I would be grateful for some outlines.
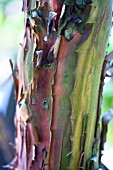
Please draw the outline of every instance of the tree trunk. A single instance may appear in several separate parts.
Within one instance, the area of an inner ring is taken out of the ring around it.
[[[64,170],[68,169],[73,170],[82,169],[86,170],[97,169],[99,166],[99,143],[100,133],[99,126],[100,104],[100,90],[101,76],[103,64],[105,57],[107,42],[111,26],[111,0],[94,0],[93,2],[90,0],[51,0],[49,1],[23,0],[23,9],[25,16],[25,31],[23,43],[21,44],[18,63],[18,70],[19,88],[17,90],[17,98],[16,125],[17,133],[16,140],[18,165],[17,166],[18,170],[47,170]]]

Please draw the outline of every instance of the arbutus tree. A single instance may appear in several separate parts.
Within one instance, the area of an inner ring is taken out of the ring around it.
[[[107,40],[110,32],[112,17],[111,0],[52,0],[48,1],[44,0],[23,0],[23,8],[25,19],[25,31],[23,41],[20,45],[20,48],[18,60],[18,75],[16,78],[14,74],[12,61],[10,60],[15,86],[17,103],[15,120],[16,130],[16,153],[15,164],[11,164],[8,166],[14,166],[19,170],[64,170],[68,169],[73,170],[78,170],[82,169],[87,170],[94,170],[99,168],[100,128],[99,122],[100,116],[102,92],[104,79],[108,65],[113,56],[112,52],[106,57]]]

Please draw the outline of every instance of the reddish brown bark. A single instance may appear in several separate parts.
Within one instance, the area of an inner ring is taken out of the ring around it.
[[[17,128],[17,148],[18,164],[17,166],[19,170],[44,170],[48,169],[52,170],[56,170],[69,168],[70,160],[73,149],[72,145],[75,141],[72,144],[71,140],[75,130],[75,114],[73,117],[73,108],[76,109],[72,105],[72,93],[76,96],[76,92],[72,90],[75,87],[77,79],[75,79],[75,70],[78,65],[78,61],[80,55],[80,61],[86,65],[80,65],[86,74],[88,72],[89,80],[91,77],[90,64],[87,61],[81,60],[82,56],[77,53],[76,48],[83,45],[90,35],[93,29],[93,23],[87,23],[88,18],[91,10],[90,2],[84,1],[85,5],[81,4],[77,5],[74,1],[67,1],[64,3],[60,1],[50,0],[50,2],[46,1],[35,1],[24,0],[23,9],[25,16],[25,31],[23,43],[20,50],[18,67],[19,71],[19,88],[17,100],[16,126]],[[85,114],[90,114],[88,113],[81,113],[84,114],[80,117],[81,128],[83,122],[86,129],[82,128],[81,137],[79,152],[78,157],[80,156],[80,160],[76,165],[80,168],[84,166],[86,167],[86,160],[83,158],[85,149],[81,149],[86,140],[86,134],[87,120],[84,120]],[[89,52],[93,51],[95,53],[90,56],[95,58],[96,53],[95,47],[93,47],[94,51],[89,47],[88,48]],[[80,90],[84,89],[84,97],[87,87],[85,87],[82,81]],[[100,28],[100,24],[95,35],[94,40],[97,41],[98,37],[96,37],[97,33]],[[88,64],[89,70],[86,69],[87,62]],[[81,79],[82,75],[76,75]],[[87,112],[87,106],[84,107]],[[91,94],[89,89],[89,93],[87,96]],[[85,55],[88,55],[87,50]],[[82,103],[76,102],[80,105]],[[90,45],[86,43],[86,45]],[[82,116],[83,120],[81,120]]]

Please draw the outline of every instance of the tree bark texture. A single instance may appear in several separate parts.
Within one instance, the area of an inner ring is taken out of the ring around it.
[[[17,105],[15,122],[17,131],[16,139],[17,157],[18,162],[17,167],[18,170],[64,170],[68,169],[72,170],[85,169],[89,170],[98,168],[99,146],[99,140],[100,136],[99,127],[99,112],[97,112],[98,108],[100,80],[107,44],[109,33],[111,26],[111,0],[94,0],[93,2],[89,0],[71,0],[52,0],[48,1],[44,0],[40,1],[32,0],[23,0],[23,8],[25,19],[25,30],[23,42],[20,44],[20,48],[18,60],[18,75],[19,85],[17,91]]]

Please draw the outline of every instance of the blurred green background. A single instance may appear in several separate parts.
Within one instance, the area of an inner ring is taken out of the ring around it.
[[[14,118],[16,102],[15,103],[14,89],[14,85],[13,80],[11,74],[11,68],[9,63],[9,59],[13,59],[12,60],[15,66],[17,62],[17,57],[19,49],[19,45],[22,40],[24,32],[24,17],[21,9],[22,7],[22,0],[0,0],[0,170],[4,170],[4,169],[3,165],[7,165],[8,164],[12,161],[15,156],[15,133]],[[9,166],[5,166],[5,170],[9,170]]]
[[[104,150],[102,158],[102,161],[106,166],[109,170],[113,170],[113,165],[112,161],[113,153],[113,120],[111,120],[108,125],[107,137],[106,141],[107,140],[105,144],[104,145]],[[101,118],[103,114],[107,112],[111,109],[113,109],[113,76],[112,78],[106,77],[104,81],[105,83],[103,89],[103,96],[102,103],[101,116]],[[108,44],[108,46],[106,52],[108,55],[112,50],[113,52],[113,24],[112,26],[111,33],[109,37]],[[112,68],[107,72],[110,76],[111,73],[113,73],[113,61],[111,61]],[[101,122],[101,119],[100,120]]]
[[[23,14],[21,10],[22,6],[22,0],[2,0],[2,1],[0,0],[0,65],[1,63],[0,70],[0,82],[3,82],[5,78],[6,78],[10,75],[7,74],[10,74],[10,70],[9,59],[11,58],[13,61],[13,63],[16,63],[17,55],[19,47],[19,44],[22,40],[24,23]],[[5,64],[7,67],[7,71],[6,68],[4,66]],[[4,72],[4,76],[3,74]]]
[[[113,78],[106,77],[105,80],[105,82],[103,90],[103,94],[102,109],[102,114],[106,112],[110,109],[113,109]],[[111,120],[111,121],[108,126],[109,126],[107,137],[108,140],[110,145],[113,146],[113,134],[112,136],[113,128],[113,120]],[[108,44],[107,50],[107,54],[109,54],[113,49],[113,27],[112,27],[110,36],[108,42],[109,46]],[[110,69],[111,73],[113,73],[113,68]],[[113,63],[113,61],[110,62]],[[109,70],[108,73],[109,75]]]

